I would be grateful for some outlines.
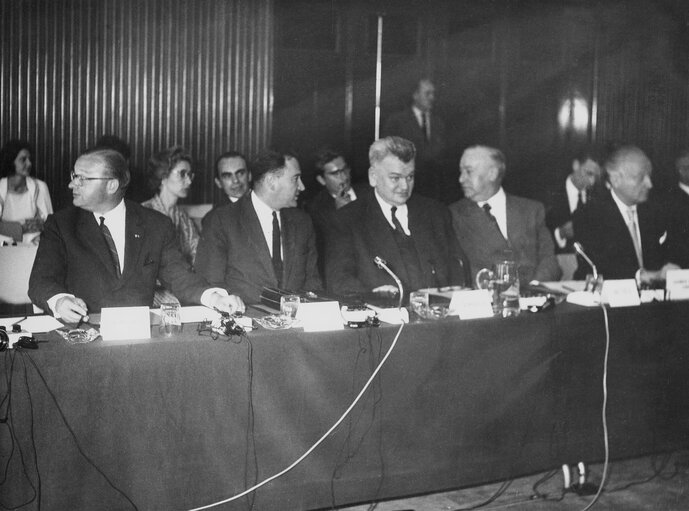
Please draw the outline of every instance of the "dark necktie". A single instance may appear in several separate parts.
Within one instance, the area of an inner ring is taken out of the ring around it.
[[[580,210],[585,205],[584,192],[581,190],[579,190],[578,195],[578,199],[577,204],[574,211]]]
[[[278,283],[278,287],[280,287],[281,283],[283,268],[283,264],[281,256],[281,236],[280,227],[277,214],[274,210],[273,215],[272,240],[272,262],[274,270]]]
[[[485,203],[482,207],[485,212],[490,219],[491,221],[500,233],[502,237],[502,232],[499,226],[498,222],[496,218],[491,212],[491,206],[487,203]]]
[[[112,235],[108,227],[105,225],[103,216],[100,216],[100,228],[109,251],[116,272],[117,278],[121,278],[121,271],[118,254],[115,245]]]
[[[424,136],[425,141],[429,143],[428,124],[427,117],[428,113],[422,112],[422,128]]]
[[[400,234],[407,236],[401,224],[396,216],[396,212],[397,208],[398,207],[394,206],[391,209],[391,214],[393,225],[395,226],[395,230]]]

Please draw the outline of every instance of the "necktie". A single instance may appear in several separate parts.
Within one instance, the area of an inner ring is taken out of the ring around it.
[[[281,236],[280,227],[276,211],[271,214],[273,215],[272,238],[272,263],[278,283],[278,287],[280,287],[281,283],[283,268],[283,264],[281,256]]]
[[[406,234],[401,224],[396,216],[396,212],[397,208],[398,207],[394,206],[391,209],[391,218],[397,232],[405,236],[406,236]]]
[[[579,189],[578,195],[578,199],[577,204],[575,208],[575,211],[582,208],[586,203],[584,191],[580,190]]]
[[[425,141],[428,142],[430,138],[429,136],[428,127],[427,113],[426,112],[422,112],[421,117],[422,115],[422,128],[424,136]]]
[[[105,225],[103,216],[100,216],[100,228],[104,238],[106,244],[109,250],[112,261],[116,272],[117,278],[121,278],[121,271],[118,254],[115,245],[112,235],[108,227]]]
[[[491,220],[491,221],[500,233],[502,237],[502,232],[498,223],[497,219],[491,212],[491,208],[490,204],[486,203],[482,206],[482,207],[485,212],[487,215]]]
[[[627,210],[628,222],[628,226],[633,242],[639,268],[643,268],[643,261],[641,244],[639,236],[639,231],[636,216],[636,211],[630,208]]]

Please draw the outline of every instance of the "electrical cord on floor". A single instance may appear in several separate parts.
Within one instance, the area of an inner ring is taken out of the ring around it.
[[[79,453],[86,461],[90,465],[99,473],[110,487],[118,493],[123,496],[132,508],[138,511],[138,507],[126,493],[115,485],[104,472],[86,453],[83,449],[78,439],[76,434],[70,425],[55,395],[35,362],[28,352],[21,351],[22,355],[27,358],[39,377],[52,400],[65,426],[70,434]]]

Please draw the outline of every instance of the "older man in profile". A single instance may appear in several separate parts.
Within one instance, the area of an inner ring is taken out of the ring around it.
[[[648,200],[652,184],[652,164],[644,152],[636,146],[626,145],[615,149],[606,159],[605,166],[609,187],[608,193],[574,218],[574,237],[581,243],[601,274],[607,279],[637,278],[638,282],[646,284],[664,280],[666,271],[678,267],[668,261],[665,244],[666,236],[666,217],[659,204]],[[589,269],[585,264],[581,264],[575,276],[583,279]]]
[[[203,278],[192,271],[180,252],[172,223],[165,215],[125,199],[124,195],[130,179],[127,162],[119,152],[111,149],[94,149],[84,153],[75,162],[69,186],[73,195],[73,205],[48,217],[30,277],[29,295],[34,303],[68,322],[75,322],[104,307],[152,305],[157,278],[183,302],[198,303],[230,312],[243,312],[245,306],[240,298],[219,288],[210,288]]]
[[[550,281],[559,279],[561,271],[556,259],[551,235],[546,226],[544,206],[539,202],[505,193],[502,183],[506,170],[505,157],[499,149],[478,145],[466,149],[461,157],[459,182],[466,197],[450,206],[454,229],[459,242],[468,257],[472,282],[482,268],[492,268],[495,263],[505,260],[512,260],[517,263],[521,282],[540,281]]]
[[[374,142],[369,149],[369,183],[371,188],[354,201],[336,212],[334,226],[327,241],[326,267],[327,283],[330,290],[339,295],[376,293],[393,294],[398,292],[394,280],[374,263],[375,256],[383,258],[402,281],[405,292],[422,288],[462,284],[464,279],[460,252],[453,235],[448,211],[442,204],[413,193],[415,172],[415,148],[413,143],[400,137],[387,137]]]

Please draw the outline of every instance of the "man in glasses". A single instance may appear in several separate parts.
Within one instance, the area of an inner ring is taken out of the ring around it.
[[[219,156],[215,163],[216,175],[214,180],[216,185],[222,192],[222,197],[218,205],[222,205],[232,202],[236,202],[250,190],[251,178],[251,174],[247,166],[246,159],[243,154],[235,151],[228,151]]]
[[[325,233],[332,227],[333,216],[336,210],[357,199],[357,194],[351,183],[351,170],[344,157],[341,153],[330,148],[323,148],[317,153],[315,162],[316,180],[323,187],[306,205],[306,209],[312,217],[316,234],[316,239],[319,256],[319,270],[324,276]],[[357,190],[361,193],[361,189]]]
[[[76,160],[69,185],[73,195],[73,205],[48,217],[30,277],[29,296],[36,305],[69,323],[73,323],[104,307],[125,306],[151,306],[157,278],[184,303],[199,303],[228,312],[242,312],[245,306],[241,299],[221,289],[210,288],[204,279],[192,271],[179,250],[171,221],[164,215],[123,198],[130,178],[127,162],[120,153],[111,149],[94,149],[84,153]]]

